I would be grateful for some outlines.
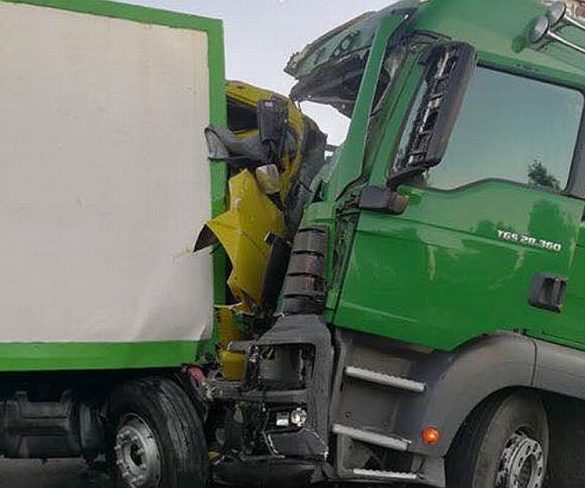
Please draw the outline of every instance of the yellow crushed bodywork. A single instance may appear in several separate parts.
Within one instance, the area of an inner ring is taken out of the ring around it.
[[[228,211],[207,223],[210,228],[226,251],[232,264],[232,270],[227,283],[232,293],[241,303],[244,312],[253,313],[261,300],[263,281],[271,246],[264,241],[269,233],[285,238],[286,228],[283,214],[270,199],[261,190],[254,176],[246,169],[229,179],[230,206]]]
[[[226,251],[232,266],[232,270],[227,283],[232,294],[237,302],[234,306],[217,307],[217,321],[219,332],[219,356],[224,377],[228,380],[237,380],[243,378],[245,355],[229,352],[227,348],[230,342],[244,339],[244,335],[237,325],[235,317],[239,314],[252,315],[262,310],[262,290],[270,253],[270,246],[266,241],[267,235],[272,234],[284,239],[288,237],[284,214],[273,201],[262,190],[254,174],[245,169],[232,176],[229,180],[229,207],[228,211],[208,222],[207,226],[212,232]],[[280,194],[275,196],[283,204],[302,162],[302,147],[306,123],[302,113],[291,101],[270,91],[240,82],[228,82],[226,86],[227,98],[231,104],[236,104],[255,116],[258,101],[277,97],[287,102],[288,110],[288,129],[294,139],[296,150],[292,158],[287,153],[281,162],[280,181]],[[236,135],[241,138],[257,135],[259,131],[252,127],[236,131]]]
[[[253,174],[245,169],[229,179],[229,211],[208,222],[207,226],[215,235],[228,254],[232,267],[232,271],[228,280],[228,285],[233,295],[241,304],[241,312],[252,313],[261,308],[262,287],[271,247],[264,241],[269,233],[287,239],[287,231],[283,213],[268,196],[263,193]],[[302,153],[301,148],[304,135],[305,123],[302,112],[288,99],[272,92],[240,82],[228,82],[226,88],[227,97],[230,103],[238,104],[254,112],[260,100],[277,97],[287,102],[288,110],[288,127],[294,138],[297,150],[292,161],[286,154],[282,163],[280,200],[284,201],[302,161]],[[258,130],[242,130],[236,133],[240,137],[247,137],[254,134]]]

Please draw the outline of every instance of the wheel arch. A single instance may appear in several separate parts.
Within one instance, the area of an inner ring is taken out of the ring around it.
[[[452,353],[433,353],[420,367],[420,371],[416,376],[417,380],[425,382],[426,387],[425,392],[403,404],[398,430],[405,433],[405,437],[412,440],[411,449],[417,453],[434,457],[442,457],[446,456],[456,435],[472,411],[492,396],[508,390],[532,387],[536,356],[536,347],[534,341],[522,335],[510,333],[503,333],[484,337],[467,344]],[[421,433],[427,427],[437,428],[440,433],[440,441],[434,445],[424,444]]]
[[[577,400],[585,400],[585,352],[575,349],[534,339],[515,333],[504,332],[476,339],[451,353],[434,353],[421,365],[417,379],[426,382],[425,393],[405,403],[399,430],[407,433],[409,439],[413,439],[412,448],[414,452],[437,457],[445,457],[457,433],[472,411],[492,396],[509,390],[527,388],[544,395],[559,395]],[[422,429],[433,426],[441,431],[441,441],[432,447],[424,443],[420,434]]]

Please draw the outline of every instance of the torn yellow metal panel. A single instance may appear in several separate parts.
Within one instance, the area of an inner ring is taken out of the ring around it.
[[[229,182],[230,206],[228,211],[207,223],[207,227],[213,232],[226,251],[232,264],[232,271],[227,283],[234,296],[244,305],[247,312],[254,313],[261,301],[263,281],[271,247],[266,242],[266,238],[270,233],[285,239],[286,227],[283,214],[271,200],[261,190],[254,176],[246,169],[231,178]]]

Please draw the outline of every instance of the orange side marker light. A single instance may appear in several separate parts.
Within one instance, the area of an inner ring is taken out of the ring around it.
[[[423,430],[422,435],[423,440],[426,444],[431,445],[435,445],[439,443],[440,439],[440,434],[439,430],[433,427],[428,427]]]

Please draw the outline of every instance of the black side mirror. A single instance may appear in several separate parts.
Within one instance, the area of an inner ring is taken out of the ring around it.
[[[471,45],[459,42],[448,42],[432,45],[420,60],[426,67],[426,89],[414,123],[407,148],[399,167],[395,167],[389,179],[387,187],[366,187],[362,193],[360,201],[360,209],[395,214],[404,212],[409,200],[396,192],[398,186],[441,162],[445,154],[448,143],[477,63],[476,51]]]
[[[260,100],[257,107],[257,119],[261,142],[268,149],[268,164],[274,164],[281,169],[281,159],[285,150],[288,127],[288,108],[286,102],[277,98]]]
[[[477,63],[476,50],[469,44],[457,42],[450,42],[437,45],[430,48],[421,61],[427,66],[426,82],[427,88],[414,125],[404,162],[405,169],[417,167],[427,169],[440,163],[445,154],[450,136],[452,132]]]

